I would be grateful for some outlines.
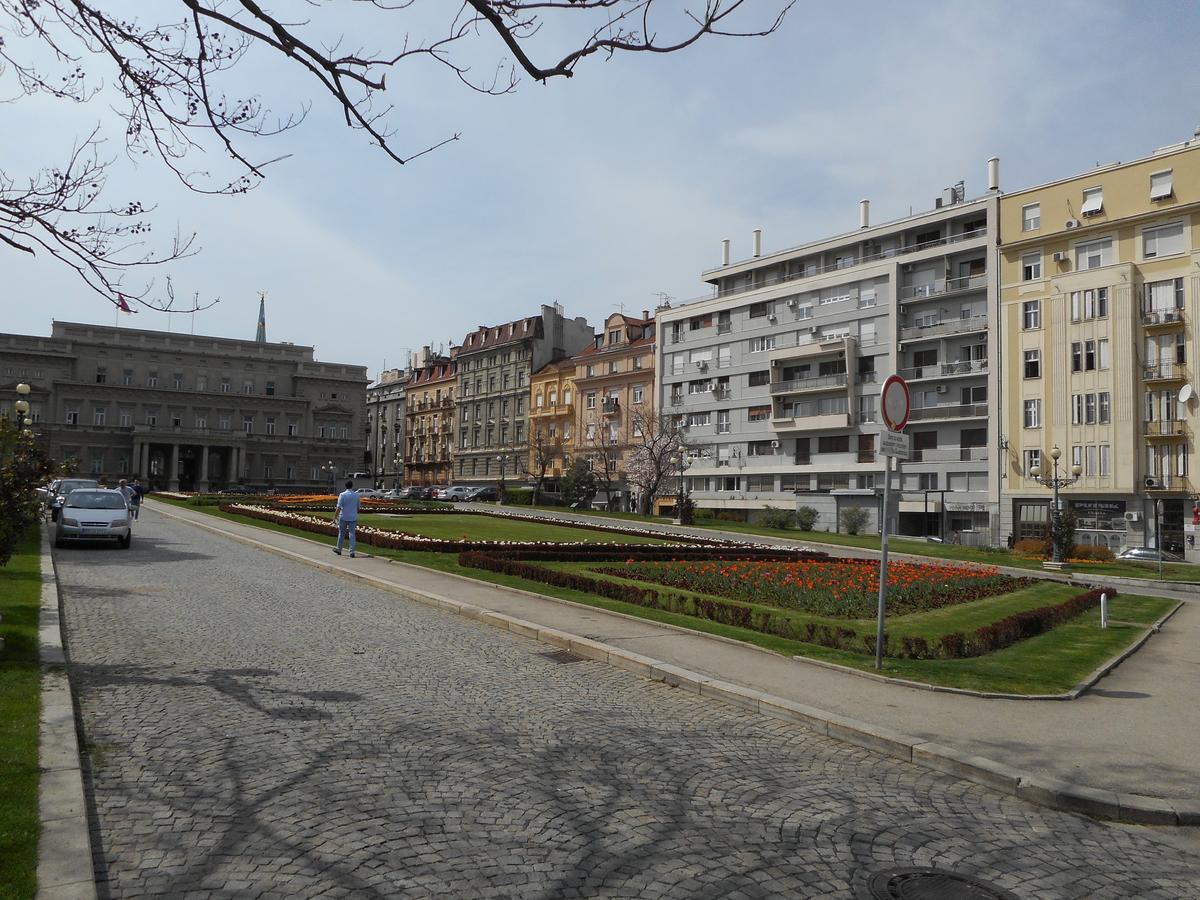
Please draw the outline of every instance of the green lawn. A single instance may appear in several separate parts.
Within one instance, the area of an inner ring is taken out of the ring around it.
[[[485,515],[440,513],[436,514],[390,515],[368,514],[359,515],[360,524],[386,529],[406,532],[432,538],[452,539],[566,542],[657,544],[665,543],[662,539],[631,535],[594,529],[570,527]],[[333,513],[312,513],[317,516],[332,520]]]
[[[0,655],[0,897],[33,898],[36,891],[36,856],[39,831],[38,804],[39,651],[38,624],[41,584],[39,535],[35,528],[22,540],[7,566],[0,568],[0,635],[5,639]]]
[[[1099,611],[1092,611],[1045,634],[982,657],[959,660],[885,660],[883,674],[953,687],[1018,694],[1056,693],[1069,690],[1139,637],[1145,626],[1158,619],[1174,605],[1174,601],[1120,594],[1111,602],[1110,617],[1138,625],[1111,626],[1106,631],[1099,628]],[[680,614],[671,613],[501,574],[458,566],[456,554],[370,549],[371,554],[500,585],[523,589],[604,609],[743,641],[775,652],[833,662],[866,671],[873,670],[873,659],[865,654],[840,651]],[[1063,584],[1045,583],[1013,593],[923,614],[924,624],[914,616],[889,619],[889,633],[897,635],[969,629],[1017,610],[1065,599],[1077,591]],[[328,539],[293,529],[203,508],[207,514],[325,543]],[[874,622],[808,617],[814,621],[835,622],[870,634]],[[587,569],[592,563],[562,563],[555,566]]]

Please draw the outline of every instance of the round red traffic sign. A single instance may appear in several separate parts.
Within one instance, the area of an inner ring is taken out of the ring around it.
[[[906,381],[899,376],[892,374],[884,381],[881,390],[881,414],[884,422],[888,429],[895,432],[901,431],[908,422],[910,407],[910,395]]]

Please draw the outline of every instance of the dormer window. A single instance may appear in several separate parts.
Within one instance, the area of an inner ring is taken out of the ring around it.
[[[621,334],[620,330],[613,330],[609,332],[608,341],[610,345],[614,345],[620,342],[621,338]]]
[[[1096,215],[1102,213],[1103,209],[1103,191],[1102,187],[1087,189],[1083,191],[1083,202],[1080,211],[1081,215],[1086,216]]]

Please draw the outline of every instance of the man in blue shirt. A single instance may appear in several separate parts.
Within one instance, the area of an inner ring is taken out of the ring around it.
[[[360,495],[353,488],[353,481],[347,481],[345,485],[346,489],[338,496],[336,509],[337,513],[335,520],[338,527],[338,536],[334,552],[341,556],[344,539],[348,537],[349,545],[349,554],[351,558],[355,558],[357,521],[360,503]]]

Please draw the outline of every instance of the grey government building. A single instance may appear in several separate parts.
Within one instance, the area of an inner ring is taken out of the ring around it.
[[[79,474],[109,479],[138,476],[156,489],[205,491],[237,484],[269,489],[322,487],[363,467],[364,413],[368,380],[365,367],[316,361],[313,348],[284,342],[253,341],[54,321],[50,337],[0,333],[0,411],[8,415],[18,382],[29,383],[32,427],[54,458],[75,461]]]

